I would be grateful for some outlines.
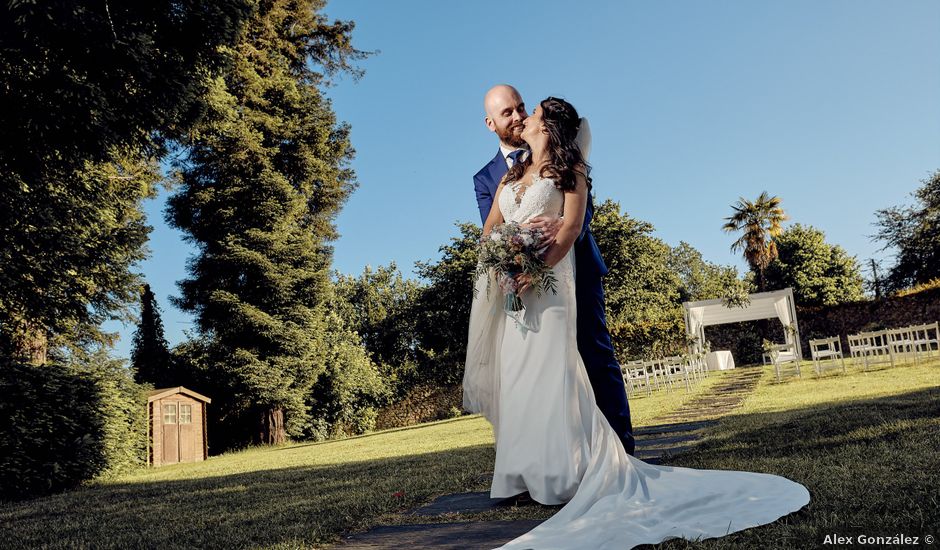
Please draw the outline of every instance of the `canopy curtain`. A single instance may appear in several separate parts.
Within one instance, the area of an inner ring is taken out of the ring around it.
[[[788,302],[786,296],[775,301],[774,304],[775,310],[779,319],[784,327],[786,343],[792,343],[792,338],[788,329],[786,330],[792,322]]]
[[[705,311],[705,306],[697,307],[689,308],[689,318],[688,335],[693,336],[700,337]],[[697,350],[702,350],[705,342],[699,341],[696,345]]]

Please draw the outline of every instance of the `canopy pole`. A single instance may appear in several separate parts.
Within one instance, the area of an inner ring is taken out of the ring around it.
[[[793,298],[792,288],[788,288],[788,306],[794,328],[794,336],[795,342],[794,342],[797,353],[797,357],[802,360],[803,356],[798,323],[796,313],[794,296]]]

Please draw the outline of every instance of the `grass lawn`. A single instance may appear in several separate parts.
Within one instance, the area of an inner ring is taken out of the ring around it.
[[[146,469],[62,494],[18,503],[0,504],[0,528],[8,537],[0,542],[2,546],[72,548],[86,546],[123,548],[149,546],[308,548],[335,542],[342,533],[371,526],[380,518],[408,509],[439,495],[464,490],[477,484],[481,474],[491,470],[494,457],[491,425],[477,415],[405,428],[395,429],[339,441],[294,444],[249,450],[212,457],[205,462]],[[681,390],[633,399],[632,412],[641,424],[676,409],[688,399],[706,392],[722,377],[712,375],[689,393]]]
[[[343,533],[381,523],[414,521],[398,514],[444,493],[486,489],[479,476],[493,468],[492,432],[485,420],[474,416],[382,432],[340,441],[254,449],[214,457],[205,462],[144,470],[59,495],[22,502],[0,504],[1,546],[71,548],[149,546],[303,548],[327,546]],[[813,500],[807,508],[772,525],[694,545],[706,548],[820,547],[824,533],[939,535],[938,488],[940,484],[940,359],[926,365],[885,368],[865,373],[851,366],[849,373],[831,372],[818,379],[804,369],[804,378],[775,383],[772,372],[766,372],[751,398],[710,433],[696,451],[673,458],[673,465],[772,472],[797,480],[809,487]],[[724,374],[712,375],[691,394],[678,390],[630,400],[637,426],[649,424],[715,384]],[[483,518],[546,517],[552,510],[530,505],[478,516]],[[673,540],[662,548],[683,548],[689,543]]]
[[[709,469],[757,471],[782,475],[808,486],[812,500],[806,508],[767,526],[701,542],[674,540],[650,548],[672,549],[685,548],[729,549],[734,548],[820,548],[827,534],[876,536],[904,534],[914,536],[940,536],[940,359],[932,362],[866,371],[850,364],[847,373],[832,370],[818,377],[804,364],[803,378],[788,378],[777,384],[772,367],[751,367],[765,369],[758,387],[739,409],[723,419],[694,451],[672,458],[670,465]],[[473,516],[480,520],[533,519],[549,517],[555,509],[538,506],[524,506]],[[405,516],[396,519],[402,524],[419,521]]]
[[[806,485],[813,500],[802,510],[771,525],[692,545],[681,540],[665,543],[659,548],[822,548],[826,534],[855,535],[907,535],[923,537],[940,535],[940,359],[926,363],[867,371],[849,365],[849,373],[829,372],[818,378],[805,368],[804,377],[776,383],[769,367],[755,393],[742,406],[715,428],[697,450],[672,460],[673,465],[700,468],[751,470],[780,474]]]

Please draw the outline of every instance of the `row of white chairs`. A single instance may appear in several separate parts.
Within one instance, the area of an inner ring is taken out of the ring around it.
[[[668,392],[680,384],[684,384],[686,391],[691,391],[692,385],[707,377],[707,369],[704,358],[704,352],[690,355],[679,355],[647,360],[638,360],[625,362],[621,368],[628,395],[632,396],[642,391],[651,396],[653,390],[664,389]]]
[[[896,360],[913,359],[916,365],[922,356],[931,357],[936,351],[940,356],[940,322],[929,324],[913,325],[905,327],[858,333],[847,336],[850,352],[850,358],[856,363],[862,363],[866,371],[871,364],[888,363],[894,366]],[[846,372],[845,359],[840,337],[836,336],[828,338],[810,340],[812,358],[817,376],[827,369],[840,368]]]
[[[897,361],[913,360],[916,365],[923,358],[933,357],[934,352],[940,353],[940,323],[935,322],[930,324],[922,324],[870,332],[862,332],[848,336],[848,340],[851,358],[858,362],[863,362],[866,371],[871,364],[888,363],[893,367]]]

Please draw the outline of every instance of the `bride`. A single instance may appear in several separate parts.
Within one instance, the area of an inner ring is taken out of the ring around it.
[[[532,499],[545,505],[566,504],[563,508],[536,528],[501,547],[507,549],[624,549],[677,537],[693,540],[716,537],[773,521],[808,504],[810,495],[804,486],[776,475],[651,465],[628,455],[598,407],[577,347],[573,244],[583,223],[589,185],[586,158],[590,137],[587,123],[567,101],[551,97],[542,101],[525,121],[522,136],[531,149],[527,159],[514,165],[499,185],[483,231],[486,236],[501,222],[524,223],[535,216],[561,216],[564,223],[544,256],[557,278],[556,293],[522,291],[523,311],[506,312],[492,271],[477,278],[471,312],[464,387],[464,408],[484,415],[493,426],[496,453],[491,498],[509,497],[528,491]],[[530,282],[520,278],[523,290]]]

